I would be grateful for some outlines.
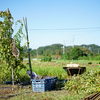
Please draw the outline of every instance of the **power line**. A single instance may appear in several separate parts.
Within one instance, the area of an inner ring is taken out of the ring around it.
[[[62,29],[64,28],[60,29],[27,29],[30,30],[89,30],[100,29],[100,27],[93,27],[89,28],[70,28]]]
[[[64,28],[60,29],[28,29],[26,30],[33,31],[58,31],[56,30],[61,31],[78,31],[91,30],[96,30],[94,31],[99,30],[100,30],[100,27],[93,27],[89,28],[70,28],[62,29]],[[14,30],[18,30],[16,27]],[[24,27],[23,30],[25,30]]]

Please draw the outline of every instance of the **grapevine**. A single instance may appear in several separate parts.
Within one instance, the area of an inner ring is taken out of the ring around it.
[[[14,23],[13,17],[12,16],[9,10],[7,11],[1,11],[0,14],[0,61],[2,58],[2,60],[5,64],[2,66],[0,66],[1,70],[2,71],[0,72],[4,74],[1,74],[1,78],[2,81],[5,81],[5,78],[6,80],[8,79],[11,79],[11,70],[12,66],[14,70],[15,81],[21,80],[20,79],[20,77],[18,73],[22,68],[27,68],[22,64],[23,58],[23,47],[21,47],[21,43],[22,39],[24,36],[23,31],[22,33],[23,24],[19,19],[16,23],[16,26],[18,22],[20,25],[20,27],[18,31],[13,37],[12,39],[12,35],[14,34],[14,31],[12,27]],[[16,56],[13,54],[15,49],[15,51],[17,50],[19,54],[17,55],[19,56]],[[6,77],[7,73],[8,75],[8,76],[7,79],[4,77]]]

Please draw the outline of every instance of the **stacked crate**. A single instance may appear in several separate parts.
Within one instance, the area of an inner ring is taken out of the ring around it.
[[[57,79],[58,78],[54,76],[52,77],[51,78],[51,89],[54,89],[56,85]]]
[[[58,77],[53,77],[55,76],[51,77],[45,77],[45,79],[34,79],[30,80],[32,81],[32,84],[33,92],[40,92],[49,91],[55,87],[56,86],[57,78]]]
[[[44,79],[34,79],[30,80],[32,81],[32,84],[33,92],[39,92],[50,91],[51,89],[51,78],[48,78]]]

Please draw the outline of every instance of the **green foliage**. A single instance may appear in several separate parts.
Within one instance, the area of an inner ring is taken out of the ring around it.
[[[88,64],[92,64],[92,62],[88,62]]]
[[[52,57],[50,56],[45,56],[41,58],[41,61],[48,62],[46,61],[51,61]]]
[[[27,46],[23,46],[23,57],[27,58],[28,57],[28,53]],[[32,57],[34,57],[35,56],[36,58],[36,50],[31,50],[33,49],[29,48],[31,58]]]
[[[78,60],[89,60],[89,58],[85,56],[81,57],[78,57]]]
[[[74,93],[80,93],[78,94],[83,93],[89,93],[98,92],[98,91],[100,88],[100,70],[97,70],[93,71],[95,70],[91,70],[87,72],[82,75],[80,75],[69,81],[67,83],[65,87],[66,89]]]
[[[51,61],[52,59],[51,55],[47,53],[44,55],[45,56],[41,58],[41,61],[48,62],[46,61]]]
[[[70,59],[74,59],[72,60],[77,59],[79,59],[77,58],[83,55],[83,54],[80,48],[76,47],[75,47],[71,50],[70,55]]]
[[[53,64],[49,65],[49,64],[53,62],[47,62],[49,63],[45,62],[39,62],[36,64],[35,65],[32,70],[34,72],[37,74],[39,74],[41,76],[57,76],[59,81],[59,79],[66,79],[67,78],[67,74],[63,68],[61,67],[63,66],[58,66],[55,64],[51,65]]]
[[[31,57],[37,57],[37,51],[35,50],[30,50]]]
[[[86,53],[86,54],[92,53],[93,54],[93,52],[98,53],[98,50],[100,51],[100,46],[94,44],[90,44],[90,45],[81,45],[80,47],[83,47]],[[89,49],[89,47],[91,48],[91,51],[87,49]],[[91,51],[92,51],[92,52]]]
[[[88,56],[89,57],[93,56],[89,53]]]
[[[46,53],[50,53],[52,55],[61,55],[62,53],[62,48],[60,48],[64,45],[58,44],[54,44],[50,46],[40,47],[38,49],[38,54],[41,55],[45,55]]]
[[[38,48],[38,54],[41,55],[45,55],[46,53],[50,53],[51,55],[55,55],[57,58],[59,55],[63,55],[63,51],[62,46],[64,45],[60,44],[53,44],[53,45],[41,47]],[[76,47],[80,48],[83,54],[83,56],[86,56],[87,57],[89,53],[90,54],[92,55],[90,56],[98,56],[98,49],[100,52],[100,46],[98,46],[93,44],[91,45],[84,45],[78,46]],[[69,52],[70,54],[70,52],[72,48],[71,46],[67,46],[67,48],[65,45],[65,53],[67,53],[67,56]],[[34,49],[32,50],[31,51],[31,55],[35,57],[36,55],[36,50]],[[90,52],[89,47],[91,47],[91,51]],[[68,57],[68,59],[70,59],[69,56]],[[24,52],[26,53],[25,50]],[[87,59],[89,58],[85,58]]]
[[[100,55],[99,55],[94,58],[96,60],[100,60]]]
[[[97,56],[92,57],[94,56],[87,56],[79,57],[78,60],[100,60],[100,56],[99,55]]]
[[[13,22],[13,18],[10,12],[11,11],[5,12],[1,11],[0,14],[0,16],[3,20],[0,21],[0,60],[2,57],[2,61],[3,60],[5,64],[3,65],[1,65],[2,71],[2,73],[3,71],[5,76],[5,74],[8,75],[9,78],[7,79],[11,78],[11,70],[12,66],[14,70],[14,75],[16,80],[18,80],[18,75],[19,77],[18,71],[23,68],[24,68],[26,67],[22,64],[23,58],[23,46],[22,48],[20,44],[21,42],[21,41],[24,36],[23,32],[22,31],[23,26],[22,22],[18,20],[16,23],[17,26],[18,23],[21,24],[18,31],[14,36],[14,39],[16,47],[18,48],[20,53],[19,57],[15,57],[12,53],[13,44],[12,41],[13,29],[12,27],[14,23]],[[2,78],[4,78],[3,75]]]
[[[68,60],[68,55],[67,54],[63,54],[61,58],[61,59],[66,60]]]
[[[6,12],[1,11],[0,13],[0,17],[5,20],[1,21],[0,22],[0,50],[1,48],[0,53],[0,58],[5,59],[3,60],[7,60],[5,61],[10,64],[9,61],[11,58],[10,53],[11,55],[11,46],[12,48],[11,43],[11,36],[13,33],[12,24],[13,26],[13,20],[12,22],[13,19],[9,11],[8,13]]]
[[[54,91],[41,93],[37,93],[37,94],[32,92],[32,93],[24,95],[24,94],[17,96],[12,97],[11,100],[15,100],[16,99],[20,100],[21,98],[25,99],[34,100],[32,99],[37,99],[37,98],[41,100],[41,99],[45,99],[49,100],[47,99],[56,100],[81,100],[88,96],[89,95],[96,92],[100,92],[100,66],[98,66],[97,62],[99,61],[94,61],[91,63],[96,63],[97,67],[92,65],[90,66],[92,67],[88,66],[87,67],[87,63],[90,61],[82,60],[78,61],[73,60],[74,63],[80,63],[82,65],[86,66],[87,72],[86,72],[83,74],[73,78],[69,81],[68,81],[64,84],[58,84],[58,81],[56,85],[58,87],[55,89],[60,89],[60,91],[56,91],[56,92]],[[54,62],[48,62],[32,61],[33,71],[42,76],[46,75],[49,76],[57,76],[59,81],[60,80],[64,79],[66,80],[68,78],[67,73],[62,69],[63,65],[65,65],[71,61],[56,60],[58,61],[54,60],[57,62],[52,61]],[[22,76],[21,78],[22,80],[27,79],[27,75],[24,74],[26,74],[26,70],[22,69],[20,72],[21,76]],[[21,88],[21,93],[24,90],[26,91],[26,89],[22,89]],[[65,88],[60,88],[64,86],[65,84]],[[26,66],[26,61],[24,61],[24,62]],[[27,63],[27,67],[29,66]],[[61,94],[60,95],[60,96],[57,95]],[[24,79],[22,78],[25,77]],[[30,89],[32,90],[31,87]]]

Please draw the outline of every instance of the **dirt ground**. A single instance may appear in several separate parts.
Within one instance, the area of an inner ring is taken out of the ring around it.
[[[30,90],[30,85],[26,86],[16,85],[0,85],[0,99],[8,98],[13,96],[16,95],[20,94],[22,92],[32,90],[31,88]]]

